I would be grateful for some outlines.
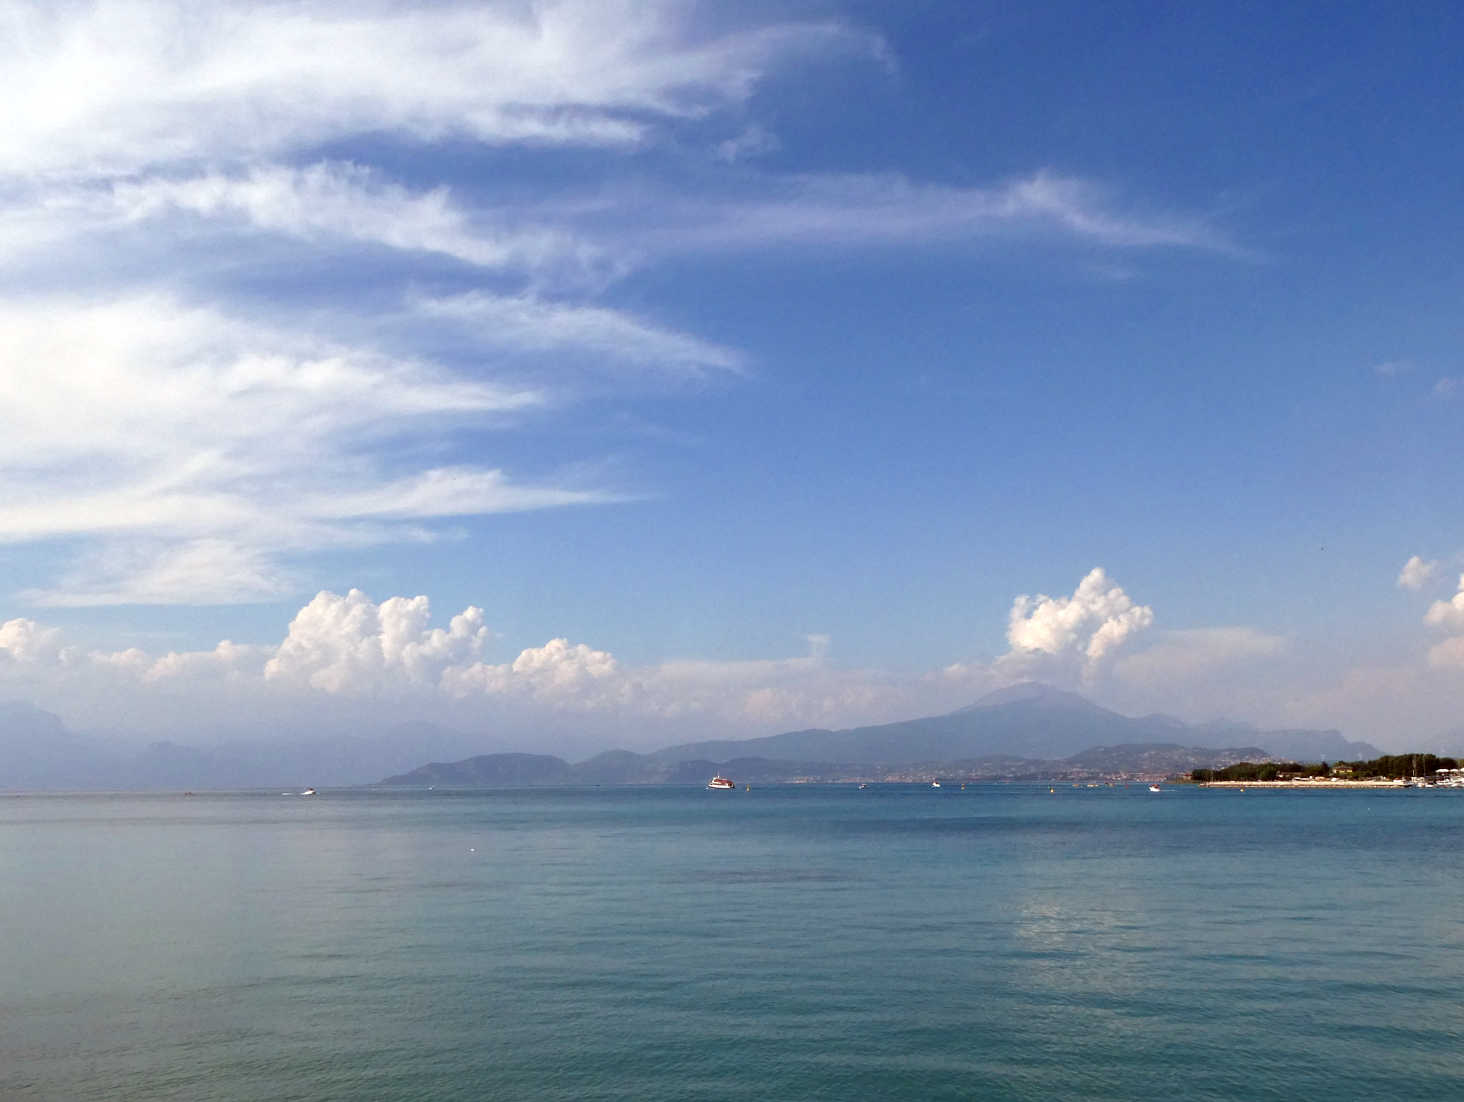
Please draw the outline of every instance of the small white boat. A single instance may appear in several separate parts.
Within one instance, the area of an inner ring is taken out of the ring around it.
[[[1148,790],[1153,793],[1157,793],[1161,792],[1160,786],[1152,784],[1148,786]]]
[[[313,796],[317,794],[316,788],[308,787],[299,793],[300,796]]]
[[[931,787],[938,789],[942,787],[941,783],[938,781],[931,781]]]
[[[713,790],[735,790],[735,782],[716,774],[707,784],[706,787]]]

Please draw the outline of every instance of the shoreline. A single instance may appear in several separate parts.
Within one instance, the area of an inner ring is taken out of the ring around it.
[[[1208,788],[1285,788],[1307,789],[1314,788],[1339,789],[1352,789],[1407,788],[1407,784],[1400,780],[1350,780],[1328,779],[1291,779],[1287,780],[1255,781],[1221,781],[1199,782],[1197,786]]]

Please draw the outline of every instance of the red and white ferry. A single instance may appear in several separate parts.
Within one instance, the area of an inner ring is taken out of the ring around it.
[[[707,789],[722,790],[731,790],[736,788],[735,782],[720,775],[715,775],[707,784]]]

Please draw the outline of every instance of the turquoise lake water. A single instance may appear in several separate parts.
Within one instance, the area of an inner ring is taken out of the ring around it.
[[[280,793],[0,797],[0,1098],[79,1100],[486,1099],[1426,1099],[1464,1097],[1464,792],[1261,792],[1023,787],[773,786],[723,794],[683,788]]]

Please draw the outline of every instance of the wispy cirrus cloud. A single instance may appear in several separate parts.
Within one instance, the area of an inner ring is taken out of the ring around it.
[[[443,434],[513,424],[572,404],[572,372],[613,368],[616,381],[740,372],[739,353],[586,298],[632,263],[636,251],[535,211],[539,204],[476,179],[451,184],[436,175],[430,152],[440,147],[592,150],[607,158],[675,139],[679,128],[718,119],[725,134],[747,130],[743,109],[768,72],[815,59],[887,60],[881,38],[843,22],[708,18],[702,5],[674,0],[421,5],[373,0],[347,11],[331,3],[97,2],[57,5],[14,0],[1,9],[7,94],[0,102],[0,272],[15,292],[0,308],[0,395],[9,411],[0,451],[0,542],[62,541],[56,578],[21,595],[43,605],[273,600],[300,583],[299,556],[318,549],[427,538],[442,518],[612,502],[627,494],[562,478],[516,479],[505,464],[443,446]],[[423,258],[449,258],[496,283],[447,296],[417,291]],[[311,316],[268,289],[295,259],[317,270]],[[385,147],[419,151],[417,182],[405,183],[370,160]],[[361,250],[373,250],[373,304],[357,302]],[[361,155],[333,160],[321,148],[354,142]],[[450,335],[451,362],[420,349]],[[71,293],[47,296],[33,288],[60,283]]]
[[[25,603],[42,607],[91,607],[121,605],[229,605],[277,599],[294,592],[302,579],[282,565],[273,549],[250,545],[237,536],[164,541],[153,538],[108,541],[85,552],[73,562],[53,585],[21,591],[18,595]]]
[[[186,305],[168,297],[150,296],[98,304],[53,300],[0,305],[0,399],[6,403],[8,431],[0,442],[0,543],[83,538],[103,541],[77,556],[57,585],[33,589],[25,596],[42,604],[225,602],[277,597],[294,579],[281,554],[417,537],[414,521],[609,501],[616,496],[593,488],[520,484],[498,469],[470,463],[405,471],[376,452],[385,441],[410,442],[454,423],[490,425],[537,409],[542,393],[454,373],[436,364]]]
[[[163,219],[175,214],[193,215],[225,230],[234,224],[310,242],[334,241],[359,242],[407,252],[437,253],[479,267],[534,273],[547,269],[573,268],[591,272],[609,262],[589,241],[552,227],[472,208],[459,201],[447,186],[413,190],[384,178],[378,170],[352,163],[326,161],[300,167],[266,163],[232,175],[216,172],[178,178],[145,177],[118,182],[106,195],[92,199],[91,210],[99,221],[109,213],[116,222],[132,223]]]
[[[735,190],[688,196],[649,190],[616,194],[610,208],[590,209],[597,225],[618,225],[646,251],[733,250],[791,246],[878,247],[943,244],[1007,235],[1046,234],[1118,249],[1181,248],[1235,255],[1249,254],[1209,219],[1123,204],[1115,193],[1093,182],[1044,170],[1028,176],[986,186],[962,186],[918,181],[899,173],[865,174],[744,175]]]
[[[378,0],[346,9],[326,3],[117,3],[8,3],[5,12],[17,48],[7,58],[7,94],[0,108],[0,172],[119,174],[158,164],[225,159],[258,159],[364,132],[393,133],[420,143],[458,137],[481,143],[625,147],[644,142],[659,121],[699,116],[746,100],[768,69],[795,59],[832,53],[882,57],[880,38],[836,22],[782,22],[715,32],[700,31],[694,5],[672,2],[549,2],[530,5],[446,3],[424,9]]]
[[[1109,191],[1085,180],[1045,173],[982,188],[917,182],[901,175],[741,175],[734,185],[691,194],[659,185],[535,199],[469,197],[444,186],[410,190],[367,165],[325,161],[302,166],[259,164],[236,172],[130,177],[99,187],[94,183],[29,188],[0,201],[0,237],[14,257],[76,237],[114,235],[133,226],[190,220],[179,232],[235,238],[239,229],[294,239],[307,246],[363,244],[406,253],[434,254],[562,290],[598,288],[669,255],[773,248],[942,247],[1001,236],[1047,236],[1119,250],[1182,249],[1249,255],[1208,219],[1122,206]]]
[[[96,0],[60,5],[13,0],[0,6],[9,35],[0,39],[0,278],[11,293],[0,309],[0,395],[10,415],[0,446],[0,543],[59,541],[55,578],[26,590],[25,600],[52,605],[273,600],[307,586],[309,553],[431,538],[443,519],[609,503],[638,495],[567,476],[533,452],[497,454],[486,430],[553,416],[597,393],[753,374],[743,352],[657,320],[654,307],[616,305],[610,292],[619,279],[656,262],[749,249],[940,246],[1011,233],[1123,249],[1239,250],[1205,219],[1142,209],[1089,182],[1047,171],[975,188],[863,173],[781,175],[745,163],[781,145],[757,107],[767,77],[813,62],[892,67],[884,39],[843,19],[791,20],[682,0],[585,0],[424,6],[372,0],[348,10],[319,0],[266,4]],[[510,187],[494,175],[501,160],[574,156],[575,171],[530,169]],[[627,165],[660,152],[648,177]]]
[[[505,295],[476,291],[454,296],[414,298],[410,306],[421,317],[460,326],[480,343],[524,354],[584,353],[600,364],[647,369],[660,374],[701,376],[713,373],[741,374],[744,359],[736,350],[652,323],[621,311],[593,305],[556,302],[531,294]]]

